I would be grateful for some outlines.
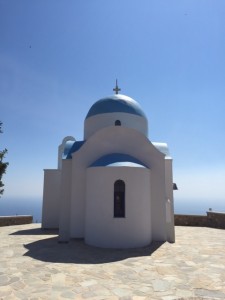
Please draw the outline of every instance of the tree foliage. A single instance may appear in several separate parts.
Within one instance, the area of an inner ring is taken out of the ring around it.
[[[4,191],[3,186],[4,188],[4,185],[2,181],[2,175],[6,173],[7,165],[8,167],[8,162],[5,162],[3,161],[5,156],[7,152],[7,149],[3,149],[5,150],[0,151],[0,198],[1,196],[2,195]],[[2,129],[1,131],[2,126],[2,122],[0,122],[0,133],[2,133]]]

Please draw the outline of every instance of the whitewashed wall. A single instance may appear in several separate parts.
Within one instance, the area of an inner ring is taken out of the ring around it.
[[[172,163],[172,159],[170,158],[166,158],[165,161],[166,182],[166,210],[167,235],[167,240],[172,243],[175,242],[175,237],[174,218],[174,208],[173,189],[173,182]]]
[[[150,177],[150,172],[148,168],[130,167],[95,167],[87,169],[87,175],[85,215],[85,242],[88,244],[101,247],[118,248],[128,248],[145,246],[151,243],[151,220]],[[125,218],[114,218],[114,182],[119,179],[125,181]]]
[[[60,207],[59,228],[59,241],[62,242],[67,242],[70,238],[71,237],[70,233],[70,229],[71,223],[70,224],[71,204],[71,198],[72,170],[72,161],[70,160],[63,160],[62,163],[61,187],[60,200]]]
[[[144,117],[132,114],[124,113],[106,113],[104,114],[96,115],[89,118],[85,120],[84,129],[84,140],[88,139],[91,136],[100,129],[111,126],[114,126],[116,120],[120,120],[121,122],[121,126],[122,126],[135,129],[139,131],[146,136],[148,136],[148,123],[146,119]]]
[[[44,171],[44,189],[43,196],[42,217],[42,228],[58,228],[59,226],[59,216],[60,194],[61,174],[60,170],[53,170],[47,169],[45,170]]]
[[[165,176],[165,156],[153,146],[151,142],[141,133],[139,131],[121,126],[111,126],[100,130],[88,139],[79,151],[78,151],[72,155],[72,173],[71,186],[72,190],[71,195],[71,203],[69,204],[68,215],[67,217],[70,218],[70,232],[65,233],[65,235],[70,235],[70,237],[84,237],[85,235],[84,231],[86,188],[86,169],[97,159],[104,155],[112,153],[122,153],[130,155],[140,160],[151,169],[151,213],[152,239],[158,241],[167,241],[166,218],[166,199]]]

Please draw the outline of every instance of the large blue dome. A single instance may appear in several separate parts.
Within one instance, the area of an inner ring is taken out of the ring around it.
[[[101,114],[119,112],[137,115],[146,118],[146,117],[140,106],[138,102],[131,98],[125,95],[120,94],[116,94],[99,100],[95,103],[93,104],[88,113],[86,117],[86,119],[93,116]]]

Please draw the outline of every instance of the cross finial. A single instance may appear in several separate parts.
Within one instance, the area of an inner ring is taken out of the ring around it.
[[[117,82],[117,78],[116,81],[116,87],[112,90],[115,91],[115,94],[119,94],[117,93],[122,90],[119,88]]]

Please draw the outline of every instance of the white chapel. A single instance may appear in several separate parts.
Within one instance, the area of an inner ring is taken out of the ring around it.
[[[137,101],[127,96],[118,93],[120,90],[116,84],[114,95],[103,98],[94,103],[89,110],[84,121],[84,137],[82,141],[77,141],[73,136],[65,137],[58,149],[58,169],[44,169],[44,183],[42,221],[42,229],[59,228],[59,242],[66,242],[74,238],[83,238],[87,244],[99,247],[112,248],[130,248],[147,246],[153,241],[164,241],[175,242],[174,223],[173,192],[172,160],[166,143],[154,143],[148,137],[148,121],[144,112]]]

